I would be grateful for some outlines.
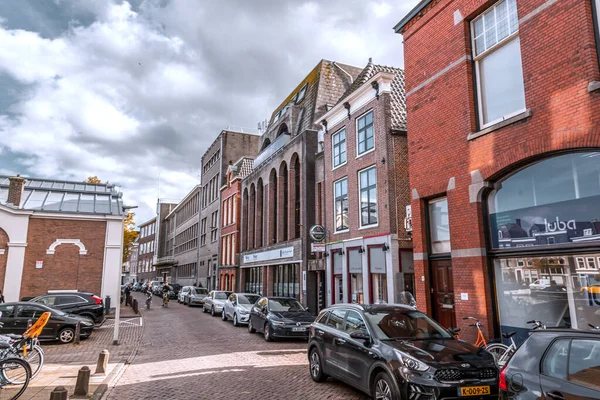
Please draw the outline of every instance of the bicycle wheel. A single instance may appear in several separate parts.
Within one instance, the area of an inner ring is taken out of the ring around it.
[[[42,367],[44,363],[44,355],[43,351],[40,346],[36,345],[33,348],[27,351],[27,356],[23,358],[23,353],[22,348],[19,353],[20,358],[24,359],[29,365],[31,369],[31,379],[37,376]]]
[[[26,361],[16,358],[10,358],[8,359],[0,360],[0,400],[14,400],[19,398],[25,391],[29,383],[31,376],[31,369]]]
[[[503,344],[499,343],[495,343],[487,345],[486,350],[492,354],[497,365],[502,366],[507,362],[509,358],[507,358],[507,354],[509,347]],[[501,362],[503,365],[500,365]]]

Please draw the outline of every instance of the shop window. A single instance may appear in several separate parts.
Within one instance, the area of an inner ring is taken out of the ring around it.
[[[352,303],[364,303],[363,277],[362,256],[358,249],[348,250],[348,268],[349,290],[350,297],[349,300]]]
[[[292,297],[297,297],[299,294],[299,278],[296,265],[291,264],[289,265],[282,265],[274,267],[273,288],[273,296]]]
[[[451,251],[450,240],[450,233],[447,197],[429,202],[430,244],[432,253],[448,253]]]
[[[341,165],[346,163],[346,133],[345,129],[344,129],[337,133],[332,136],[333,152],[333,169]]]
[[[255,267],[253,268],[249,268],[245,269],[245,293],[254,293],[262,296],[262,267]]]
[[[359,156],[373,149],[374,149],[374,142],[373,119],[373,112],[369,112],[357,120],[357,156]]]
[[[379,224],[378,223],[378,205],[377,186],[376,167],[372,167],[359,172],[360,196],[361,227]]]
[[[334,183],[335,201],[335,228],[336,232],[348,230],[349,229],[348,220],[348,179],[344,178]]]
[[[333,304],[340,303],[344,303],[343,273],[343,260],[341,251],[332,251],[332,272],[333,276],[332,283],[333,286],[332,291],[332,296]]]
[[[369,246],[369,268],[371,275],[371,297],[370,299],[371,303],[375,304],[379,302],[388,302],[387,289],[387,277],[385,253],[382,246],[378,245],[376,246]]]
[[[475,65],[479,111],[479,120],[482,128],[511,117],[526,110],[520,43],[518,32],[518,21],[516,0],[502,0],[494,5],[471,23],[473,55]]]
[[[551,245],[563,245],[571,243],[587,243],[600,241],[600,223],[597,218],[600,213],[600,152],[578,152],[550,158],[524,168],[502,181],[497,190],[492,191],[487,200],[490,220],[490,228],[492,248],[520,247],[523,243],[526,247],[535,247]]]

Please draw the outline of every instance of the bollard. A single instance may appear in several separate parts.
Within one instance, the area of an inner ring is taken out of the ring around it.
[[[87,396],[89,391],[89,383],[91,371],[88,366],[84,366],[79,370],[75,387],[74,396]]]
[[[97,363],[95,374],[106,374],[108,362],[109,360],[109,351],[105,349],[100,352]]]
[[[80,343],[80,330],[81,332],[80,322],[78,322],[76,323],[75,332],[74,343],[75,345],[79,345]]]
[[[105,299],[105,313],[109,315],[111,303],[111,298],[108,294]]]
[[[133,299],[132,306],[133,310],[135,314],[139,314],[138,303],[137,299]]]
[[[58,386],[54,388],[54,389],[50,394],[50,400],[67,400],[68,398],[68,393],[66,389],[62,386]]]

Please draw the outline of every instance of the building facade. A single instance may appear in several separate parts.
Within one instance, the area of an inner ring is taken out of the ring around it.
[[[489,336],[500,337],[500,332],[517,331],[519,341],[527,337],[527,321],[534,317],[549,325],[588,329],[588,324],[599,325],[600,201],[600,83],[597,2],[586,0],[509,0],[478,2],[466,0],[423,1],[394,28],[404,39],[408,120],[410,175],[417,303],[446,326],[461,326],[467,339],[474,335],[462,318],[472,316],[482,321]]]
[[[381,302],[398,303],[404,290],[412,291],[414,285],[412,243],[410,235],[404,228],[406,206],[410,205],[405,101],[404,94],[404,72],[400,69],[376,65],[370,61],[336,105],[323,116],[321,122],[326,129],[324,137],[324,221],[327,234],[326,241],[326,270],[327,304],[344,303],[358,303],[371,304]]]
[[[138,248],[137,263],[138,267],[137,276],[139,282],[146,282],[154,280],[165,279],[158,274],[157,273],[154,263],[154,250],[158,244],[156,232],[156,225],[157,218],[155,217],[139,225],[139,235],[137,241]]]
[[[329,108],[335,104],[360,72],[359,68],[322,60],[292,92],[273,113],[267,130],[260,138],[259,153],[254,159],[253,171],[242,181],[242,246],[240,274],[241,290],[265,295],[296,297],[312,310],[317,310],[318,292],[318,275],[323,275],[323,270],[308,270],[309,261],[315,259],[309,239],[308,231],[315,221],[315,158],[318,151],[319,119]],[[316,267],[317,263],[309,263]]]
[[[220,255],[219,278],[219,289],[223,290],[238,291],[239,289],[238,279],[239,257],[240,244],[241,208],[241,181],[252,169],[253,159],[248,157],[243,157],[234,164],[229,166],[226,173],[226,183],[221,189],[221,204]]]
[[[202,157],[202,172],[201,185],[202,189],[200,230],[199,237],[200,241],[199,248],[199,284],[210,289],[218,288],[218,270],[220,258],[220,210],[221,204],[220,189],[226,182],[226,173],[229,165],[245,156],[253,157],[258,150],[258,141],[260,137],[255,134],[232,129],[222,131]]]
[[[114,299],[119,299],[122,263],[123,227],[123,214],[122,195],[114,185],[27,178],[1,176],[0,181],[0,286],[7,302],[18,301],[23,297],[31,297],[43,294],[50,290],[76,290],[93,292],[105,298],[109,296]]]

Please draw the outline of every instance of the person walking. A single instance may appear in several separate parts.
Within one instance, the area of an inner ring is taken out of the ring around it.
[[[129,305],[131,299],[130,296],[132,286],[131,282],[130,284],[127,284],[124,291],[125,293],[125,304],[126,306]]]

